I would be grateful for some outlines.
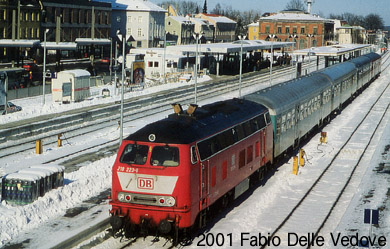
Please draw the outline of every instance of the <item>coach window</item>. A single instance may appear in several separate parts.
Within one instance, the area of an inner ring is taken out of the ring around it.
[[[277,121],[276,131],[277,135],[279,135],[281,130],[281,126],[280,128],[281,124],[281,120],[280,117]]]
[[[290,111],[287,115],[287,129],[290,129],[291,127],[291,113]]]
[[[283,115],[282,118],[281,131],[282,133],[286,131],[286,115]]]
[[[257,118],[257,122],[259,126],[259,129],[263,129],[266,125],[266,123],[263,115],[262,115],[258,117]]]
[[[291,121],[291,125],[294,126],[295,126],[295,110],[292,111]]]
[[[248,121],[242,124],[244,129],[245,137],[249,136],[253,133],[251,127],[250,122]]]

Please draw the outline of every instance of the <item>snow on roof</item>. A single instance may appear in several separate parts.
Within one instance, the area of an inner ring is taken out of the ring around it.
[[[51,164],[49,165],[37,165],[31,166],[31,168],[42,169],[49,170],[53,172],[54,173],[60,172],[64,171],[65,167],[63,166]]]
[[[161,12],[167,12],[166,10],[146,0],[97,0],[95,1],[106,2],[110,2],[113,10],[123,10],[140,11]]]
[[[28,174],[32,174],[37,175],[41,177],[44,177],[49,176],[53,173],[51,171],[47,169],[37,168],[25,168],[27,169],[23,169],[17,172],[19,173]]]
[[[318,16],[309,14],[304,12],[292,11],[284,11],[276,14],[265,17],[261,17],[260,20],[292,20],[311,21],[322,21],[324,22],[329,20],[327,19],[325,19]]]
[[[191,18],[191,21],[195,23],[197,23],[203,25],[209,25],[213,26],[215,25],[206,20],[201,18]]]
[[[250,24],[246,25],[249,27],[258,27],[259,25],[259,23],[258,22],[255,22]]]
[[[193,22],[189,19],[185,17],[181,16],[170,16],[168,17],[180,23],[189,23],[193,24]]]
[[[77,69],[73,69],[75,70],[67,70],[59,72],[58,74],[73,74],[75,78],[76,77],[79,77],[88,76],[89,78],[90,74],[87,70]]]
[[[19,180],[35,181],[39,179],[39,176],[34,174],[30,174],[22,173],[16,172],[18,173],[12,173],[5,176],[6,179]]]
[[[230,19],[230,18],[224,16],[212,14],[202,14],[204,15],[215,21],[217,23],[238,23],[236,22],[235,21]]]

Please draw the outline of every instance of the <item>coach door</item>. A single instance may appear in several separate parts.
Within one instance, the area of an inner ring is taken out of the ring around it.
[[[201,184],[200,195],[200,204],[201,208],[207,207],[208,205],[209,184],[209,160],[204,160],[206,161],[201,162],[200,173]]]

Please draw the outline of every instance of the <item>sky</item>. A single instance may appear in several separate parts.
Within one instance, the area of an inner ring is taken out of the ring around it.
[[[341,14],[347,12],[365,16],[372,13],[380,15],[383,19],[385,25],[390,27],[390,5],[388,0],[378,0],[374,1],[368,0],[314,0],[314,4],[312,6],[312,13],[322,13],[326,18],[330,14]],[[276,12],[284,9],[287,4],[291,0],[242,0],[238,1],[232,0],[207,0],[208,10],[212,10],[218,2],[223,6],[231,6],[235,9],[243,11],[252,9],[261,11],[261,13],[268,12]],[[202,6],[203,6],[205,0],[192,0]],[[152,2],[157,4],[162,2],[162,0],[149,0]]]

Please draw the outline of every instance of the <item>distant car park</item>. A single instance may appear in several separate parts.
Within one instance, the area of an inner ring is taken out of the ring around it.
[[[22,109],[22,107],[16,105],[11,102],[8,102],[7,108],[5,111],[4,105],[0,105],[0,112],[3,116],[4,115],[7,113],[11,113],[19,111],[23,110]]]

